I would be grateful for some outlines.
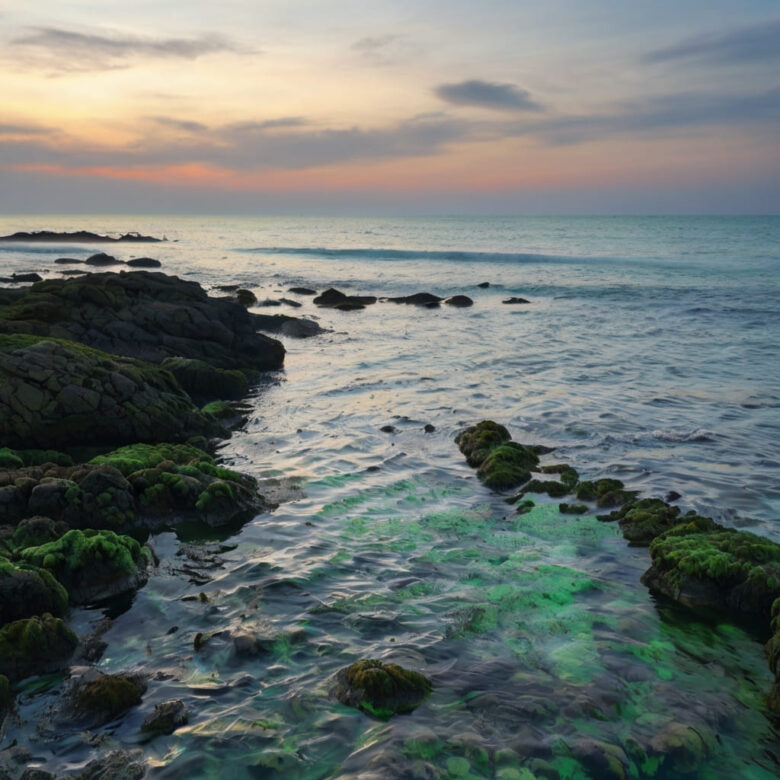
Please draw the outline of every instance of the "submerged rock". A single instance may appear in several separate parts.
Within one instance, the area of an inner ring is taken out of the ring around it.
[[[474,301],[467,296],[463,295],[455,295],[445,300],[445,304],[455,307],[463,308],[464,307],[469,307],[473,305]]]
[[[101,252],[88,257],[85,261],[86,265],[100,266],[119,265],[124,263],[124,262],[106,253]]]
[[[420,292],[408,296],[392,297],[384,299],[390,302],[422,306],[432,308],[438,306],[443,299],[440,297],[427,292]]]
[[[162,266],[162,263],[156,259],[148,257],[131,258],[126,263],[127,266],[135,268],[158,268]]]
[[[287,290],[291,293],[308,296],[312,296],[317,295],[317,291],[309,288],[303,287],[292,287]]]
[[[361,660],[339,671],[336,676],[336,683],[332,691],[333,696],[343,704],[357,708],[369,714],[384,720],[395,714],[411,712],[432,692],[432,686],[429,680],[418,672],[407,670],[397,664],[386,664],[378,660]]]
[[[119,674],[105,674],[90,668],[83,678],[76,681],[68,692],[68,696],[76,721],[85,728],[93,728],[101,726],[123,715],[142,701],[142,696],[147,686],[141,677]]]
[[[33,674],[40,674],[60,668],[74,652],[78,644],[78,639],[74,632],[68,628],[62,620],[49,614],[11,622],[0,628],[0,672],[13,682]]]
[[[167,735],[171,734],[178,728],[188,723],[188,714],[182,700],[171,700],[155,705],[154,713],[147,718],[141,726],[141,730],[151,735]]]
[[[348,295],[333,288],[329,288],[321,294],[313,299],[313,303],[318,306],[328,308],[335,308],[341,310],[352,310],[361,309],[368,305],[376,303],[377,299],[375,296],[360,296]]]
[[[146,775],[147,769],[143,761],[143,754],[141,750],[116,750],[90,761],[79,774],[75,776],[77,780],[140,780]]]
[[[503,304],[529,304],[530,301],[521,297],[511,297],[502,301]]]

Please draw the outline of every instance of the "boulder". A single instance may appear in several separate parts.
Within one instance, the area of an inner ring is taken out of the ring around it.
[[[288,289],[288,292],[295,294],[307,296],[313,296],[317,295],[317,291],[309,288],[303,287],[292,287]]]
[[[374,296],[349,296],[344,293],[333,288],[329,288],[321,294],[313,299],[313,303],[318,306],[328,308],[335,308],[341,310],[353,310],[365,308],[366,305],[374,304],[378,299]]]
[[[0,674],[4,675],[12,682],[34,674],[40,674],[60,668],[73,653],[79,642],[74,632],[69,629],[62,620],[49,614],[42,615],[12,622],[0,628]]]
[[[467,296],[463,295],[455,295],[445,300],[445,304],[455,307],[461,308],[473,306],[474,301]]]
[[[68,604],[68,595],[65,589],[49,571],[22,563],[14,563],[0,557],[0,626],[15,621],[47,613],[60,617],[65,614]]]
[[[126,262],[127,266],[135,268],[158,268],[162,266],[162,263],[156,259],[148,257],[140,257],[131,259]]]
[[[101,252],[88,257],[85,261],[86,265],[99,266],[119,265],[124,263],[113,256],[106,253]]]
[[[73,710],[73,719],[84,728],[96,728],[117,719],[139,704],[146,689],[146,682],[136,675],[116,674],[105,674],[91,668],[72,685],[68,693],[68,700]]]
[[[425,292],[420,292],[408,296],[392,297],[384,299],[390,302],[421,306],[431,308],[437,307],[443,299],[441,297]]]
[[[503,304],[528,304],[531,302],[526,299],[519,297],[511,297],[502,301]]]

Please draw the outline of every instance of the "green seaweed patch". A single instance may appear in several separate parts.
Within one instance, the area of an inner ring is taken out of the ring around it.
[[[458,434],[454,440],[467,460],[468,464],[474,468],[479,467],[488,455],[493,447],[511,440],[511,436],[505,427],[490,420],[485,420],[475,425],[470,427]]]
[[[426,677],[418,672],[406,669],[396,664],[387,664],[375,659],[367,659],[356,662],[340,671],[336,676],[336,683],[332,692],[335,698],[345,705],[354,707],[382,720],[386,720],[395,714],[411,712],[432,692],[432,684]]]
[[[584,481],[579,483],[576,492],[576,497],[582,501],[596,501],[606,495],[615,491],[623,490],[624,485],[620,480],[609,478],[604,478],[594,481]]]
[[[48,614],[11,622],[0,629],[0,673],[6,676],[12,681],[55,668],[70,657],[78,644],[78,637],[61,619]]]

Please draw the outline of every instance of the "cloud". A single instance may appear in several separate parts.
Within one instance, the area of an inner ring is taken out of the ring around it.
[[[479,80],[468,80],[458,83],[442,84],[435,87],[434,92],[438,97],[447,102],[456,105],[466,105],[505,111],[538,111],[542,109],[541,105],[534,101],[528,91],[511,84],[492,83]]]
[[[779,61],[780,57],[780,19],[723,33],[714,33],[691,37],[677,44],[650,52],[643,57],[644,61],[650,63],[690,60],[720,65]]]
[[[355,51],[362,53],[375,53],[380,50],[399,40],[400,36],[395,34],[388,34],[380,36],[368,36],[355,41],[350,48]]]
[[[171,117],[163,116],[150,117],[151,120],[160,125],[189,133],[201,133],[208,130],[207,125],[195,121],[187,120],[183,120]]]
[[[208,34],[193,38],[156,38],[116,33],[84,33],[49,27],[35,27],[27,34],[12,40],[10,45],[15,51],[15,60],[27,66],[50,68],[56,71],[80,71],[105,70],[129,67],[134,60],[146,58],[193,60],[209,54],[222,53],[246,54],[250,51],[219,35]]]
[[[7,135],[19,136],[40,135],[49,133],[48,129],[39,126],[10,124],[0,124],[0,136]]]

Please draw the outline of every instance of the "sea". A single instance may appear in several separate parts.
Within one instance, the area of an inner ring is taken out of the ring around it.
[[[29,215],[0,217],[0,234],[40,229],[166,236],[160,244],[0,244],[0,277],[28,271],[60,279],[55,259],[108,251],[122,260],[148,255],[162,261],[162,271],[198,282],[216,294],[218,285],[239,284],[259,297],[255,312],[313,318],[326,332],[309,339],[281,338],[287,351],[284,369],[266,375],[251,394],[246,422],[218,449],[222,463],[253,475],[277,508],[230,532],[190,528],[156,534],[149,539],[161,562],[135,597],[73,610],[68,621],[82,634],[108,624],[100,669],[145,674],[149,684],[142,703],[112,725],[88,736],[55,717],[65,683],[62,673],[22,683],[17,717],[0,736],[0,755],[11,743],[29,750],[28,766],[72,774],[113,750],[130,750],[154,778],[429,778],[776,777],[780,771],[780,745],[762,699],[773,682],[762,648],[763,630],[722,615],[698,617],[648,592],[639,579],[650,563],[647,549],[628,546],[614,524],[558,513],[557,501],[541,495],[525,516],[480,484],[453,442],[458,431],[485,418],[505,424],[515,440],[554,448],[553,461],[571,463],[585,480],[613,476],[646,497],[679,493],[678,506],[780,542],[780,217],[362,217]],[[433,694],[413,712],[382,721],[333,700],[333,674],[360,658],[377,658],[419,670],[433,680]],[[322,309],[288,289],[301,286],[383,297],[423,292],[473,298],[473,307],[429,309],[380,301],[356,312]],[[186,704],[190,721],[171,735],[145,739],[138,729],[157,704],[176,698]],[[248,633],[262,639],[253,655],[239,652],[234,637]],[[192,641],[197,632],[209,639],[196,653]],[[303,305],[261,305],[282,297]]]

